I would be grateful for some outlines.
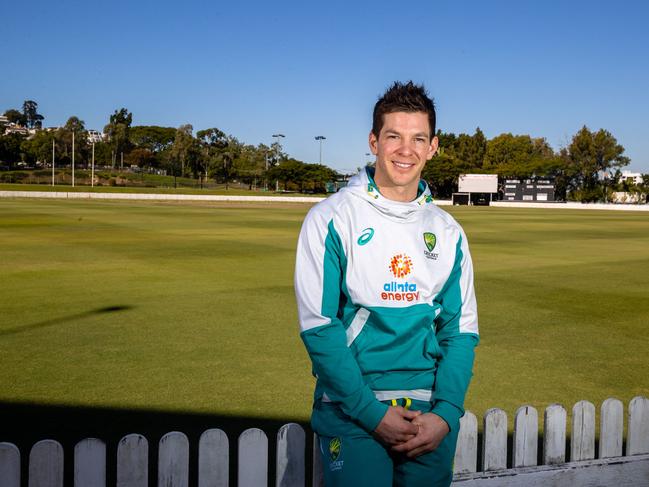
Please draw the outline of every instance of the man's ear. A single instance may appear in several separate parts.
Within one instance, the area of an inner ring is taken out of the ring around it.
[[[369,143],[369,147],[373,155],[377,155],[378,149],[378,142],[377,138],[373,132],[371,131],[369,134],[369,139],[368,137]]]
[[[426,159],[430,160],[437,152],[439,144],[438,136],[434,136],[431,141],[429,148],[428,158]]]

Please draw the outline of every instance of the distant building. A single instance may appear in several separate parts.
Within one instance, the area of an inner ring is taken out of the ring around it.
[[[643,179],[642,174],[638,172],[623,171],[620,178],[620,182],[625,182],[637,185],[643,184]]]
[[[103,133],[98,132],[97,130],[92,130],[92,129],[87,131],[88,138],[88,142],[91,143],[95,143],[102,142],[105,138]]]

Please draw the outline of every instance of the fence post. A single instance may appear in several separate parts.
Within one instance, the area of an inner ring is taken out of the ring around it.
[[[294,423],[290,423],[281,427],[277,435],[276,476],[276,487],[282,487],[305,486],[305,433],[303,429],[300,425]]]
[[[20,453],[17,447],[10,443],[0,442],[0,485],[8,487],[20,487]]]
[[[477,419],[475,415],[469,411],[465,411],[464,415],[460,420],[460,429],[458,434],[457,445],[453,467],[455,473],[474,473],[477,469],[477,450],[478,436]]]
[[[262,430],[255,428],[246,429],[239,437],[238,444],[238,487],[266,487],[268,483],[268,440],[266,435]]]
[[[538,462],[538,414],[536,409],[531,406],[522,406],[516,411],[513,436],[513,448],[512,467],[518,467],[535,466]]]
[[[491,408],[486,413],[484,419],[484,430],[482,454],[483,462],[483,470],[488,471],[506,469],[507,465],[507,418],[506,414],[503,410],[496,408]]]
[[[546,465],[564,463],[565,459],[566,423],[567,414],[565,409],[559,404],[552,404],[546,408],[544,415],[544,436],[543,463]]]
[[[629,418],[628,422],[627,455],[632,455],[649,453],[649,398],[638,396],[633,398],[629,404]]]
[[[98,439],[88,438],[76,443],[74,450],[74,483],[75,487],[105,487],[106,483],[106,446],[104,442]]]
[[[28,487],[63,487],[63,449],[59,442],[51,440],[43,440],[36,443],[31,449],[29,459],[29,468]]]
[[[622,456],[623,420],[623,405],[620,400],[613,398],[608,398],[603,402],[601,407],[600,426],[599,459]]]
[[[187,436],[183,433],[174,431],[166,434],[160,439],[158,455],[158,481],[157,485],[160,487],[188,487],[189,465],[189,444]]]
[[[199,441],[198,464],[199,462],[198,483],[198,487],[227,487],[229,483],[229,441],[227,435],[221,429],[209,429],[202,433]]]
[[[137,434],[131,434],[122,438],[118,444],[117,455],[117,487],[148,487],[148,442],[144,436]]]
[[[572,413],[571,446],[570,455],[570,461],[576,461],[591,460],[595,458],[595,406],[590,402],[583,400],[578,402],[573,406]]]
[[[324,482],[323,469],[321,449],[320,442],[318,435],[314,432],[313,439],[313,462],[312,485],[314,487],[324,487]]]

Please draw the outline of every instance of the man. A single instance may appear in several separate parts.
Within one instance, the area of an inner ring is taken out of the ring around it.
[[[424,166],[437,150],[434,106],[421,85],[396,83],[376,102],[369,145],[376,158],[375,168],[367,167],[351,180],[348,186],[312,208],[305,219],[298,242],[295,284],[302,338],[310,356],[317,379],[312,418],[313,429],[319,435],[326,486],[439,486],[451,484],[455,445],[478,338],[477,312],[473,286],[473,270],[466,238],[457,221],[433,204],[430,191],[420,176]]]

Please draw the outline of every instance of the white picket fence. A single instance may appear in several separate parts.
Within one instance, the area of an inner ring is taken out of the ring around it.
[[[573,406],[569,463],[566,459],[567,411],[557,403],[548,407],[544,412],[541,464],[538,466],[539,424],[537,410],[530,406],[520,407],[515,416],[512,453],[508,457],[508,429],[506,412],[496,408],[488,410],[484,417],[480,466],[478,462],[478,424],[476,416],[468,411],[462,419],[454,465],[454,485],[459,486],[609,486],[636,486],[649,485],[649,398],[638,396],[629,403],[626,449],[623,456],[624,407],[618,399],[608,399],[601,405],[598,453],[596,457],[596,408],[589,401],[581,401]],[[306,486],[305,467],[306,435],[301,426],[291,423],[280,428],[276,440],[276,476],[274,484],[278,487]],[[229,480],[229,439],[221,429],[209,429],[200,436],[198,448],[198,487],[227,487]],[[240,487],[268,486],[268,437],[261,429],[252,428],[244,431],[238,438],[238,458],[237,481]],[[170,432],[162,437],[158,446],[157,486],[162,487],[189,487],[189,440],[182,432]],[[149,447],[147,439],[140,434],[130,434],[121,439],[117,448],[116,487],[149,487],[148,455]],[[47,439],[37,442],[31,449],[28,460],[28,487],[64,487],[64,450],[59,442]],[[106,487],[106,445],[102,440],[89,438],[78,442],[74,449],[74,487]],[[0,487],[17,487],[21,485],[21,456],[17,447],[10,443],[0,443]],[[314,438],[313,473],[309,483],[318,487],[322,485],[322,466]]]

